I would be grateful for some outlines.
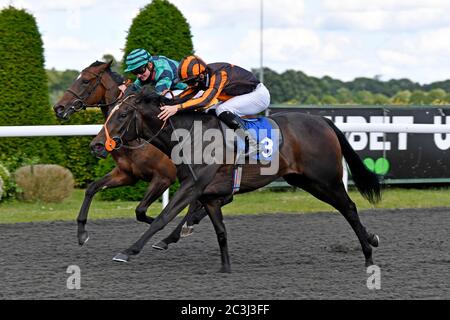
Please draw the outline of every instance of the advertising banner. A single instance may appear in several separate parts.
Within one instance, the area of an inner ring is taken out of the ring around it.
[[[450,182],[450,134],[428,134],[357,132],[345,133],[349,141],[355,150],[364,161],[368,168],[380,175],[386,183],[435,183]],[[293,108],[285,107],[272,107],[270,113],[298,111],[329,118],[336,123],[365,123],[432,124],[450,124],[450,107],[401,107],[397,106],[387,107],[316,107],[297,107]]]

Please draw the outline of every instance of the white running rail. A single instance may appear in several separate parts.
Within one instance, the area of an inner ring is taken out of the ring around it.
[[[50,136],[77,136],[96,135],[102,129],[102,125],[47,125],[45,126],[0,126],[0,137],[27,137]],[[417,133],[436,134],[443,133],[450,134],[450,124],[388,124],[382,123],[378,124],[374,123],[336,123],[336,125],[342,132],[368,132],[391,133]],[[168,190],[166,190],[163,196],[163,208],[168,204],[169,198]],[[347,178],[348,176],[347,167],[344,163],[344,183],[346,190],[348,183]]]
[[[26,137],[49,136],[74,136],[95,135],[102,129],[102,125],[48,125],[46,126],[0,126],[0,137]],[[359,123],[337,123],[336,125],[342,132],[373,132],[396,133],[450,133],[450,124],[385,124],[367,123],[363,124]]]

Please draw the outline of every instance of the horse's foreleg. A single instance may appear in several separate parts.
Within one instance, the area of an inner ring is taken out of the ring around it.
[[[144,222],[150,224],[155,220],[152,218],[147,216],[147,211],[148,207],[162,195],[166,189],[170,187],[171,183],[170,179],[158,176],[153,176],[153,177],[144,197],[141,201],[137,207],[135,211],[136,215],[136,219],[141,222]]]
[[[130,256],[139,254],[145,245],[151,238],[156,233],[161,230],[171,221],[190,203],[196,199],[198,196],[192,181],[181,186],[169,203],[152,223],[149,228],[132,246],[121,253],[117,254],[113,259],[114,261],[125,262],[129,261]]]
[[[115,168],[112,171],[101,178],[91,183],[86,190],[84,199],[77,218],[78,229],[77,233],[79,245],[84,245],[88,241],[89,237],[87,232],[85,226],[87,222],[88,212],[94,196],[97,192],[106,188],[118,187],[119,186],[128,185],[134,182],[136,180],[134,178]]]

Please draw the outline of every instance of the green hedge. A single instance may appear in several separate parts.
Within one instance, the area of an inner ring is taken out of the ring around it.
[[[0,92],[0,125],[49,125],[60,124],[55,117],[49,101],[48,85],[49,80],[44,67],[43,43],[34,17],[25,11],[8,7],[0,11]],[[90,153],[89,146],[92,136],[80,137],[22,138],[0,138],[0,160],[11,173],[20,166],[31,164],[58,164],[67,168],[73,173],[77,186],[82,187],[111,170],[115,166],[111,159],[101,162]],[[155,54],[161,54],[178,59],[193,52],[190,30],[186,20],[175,6],[164,0],[155,0],[143,9],[133,22],[127,41],[128,52],[137,47],[143,47]],[[139,182],[133,187],[125,187],[103,192],[102,198],[106,199],[141,200],[148,185],[146,182]],[[102,124],[104,119],[100,111],[89,110],[72,115],[70,122],[61,124]],[[16,187],[12,184],[7,193],[14,193]]]
[[[140,12],[133,20],[126,40],[124,61],[128,53],[137,48],[143,48],[149,51],[153,55],[163,55],[171,59],[180,60],[184,57],[193,53],[192,37],[189,24],[180,11],[172,4],[165,0],[153,0],[150,4],[143,8]],[[126,66],[123,62],[123,71]]]
[[[8,196],[8,188],[10,183],[11,177],[11,176],[9,172],[5,166],[0,163],[0,202],[3,198],[7,198]]]
[[[0,125],[47,125],[56,123],[50,106],[47,85],[47,78],[44,65],[43,43],[34,17],[25,11],[16,9],[12,7],[8,7],[0,11],[0,121]],[[59,138],[0,138],[0,162],[6,161],[12,156],[23,158],[38,157],[43,163],[60,163],[64,157],[59,142]]]
[[[74,137],[64,137],[60,138],[61,144],[65,157],[62,165],[67,168],[73,173],[77,187],[86,187],[86,185],[96,179],[96,167],[98,163],[98,159],[92,154],[89,148],[89,145],[93,138],[92,136],[78,136]],[[88,109],[74,114],[68,122],[63,123],[63,125],[96,124],[101,124],[104,122],[104,118],[101,112],[95,109]]]

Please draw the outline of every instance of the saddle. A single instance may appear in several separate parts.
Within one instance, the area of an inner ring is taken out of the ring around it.
[[[246,128],[253,138],[259,145],[258,152],[250,155],[252,159],[267,162],[271,161],[273,154],[278,151],[283,139],[277,123],[272,119],[265,117],[252,117],[248,116],[242,118],[246,124]],[[230,133],[235,131],[231,129],[223,122],[219,120],[223,136],[225,145],[228,150],[236,150],[237,154],[245,152],[245,141],[238,136],[237,141],[226,135]]]

